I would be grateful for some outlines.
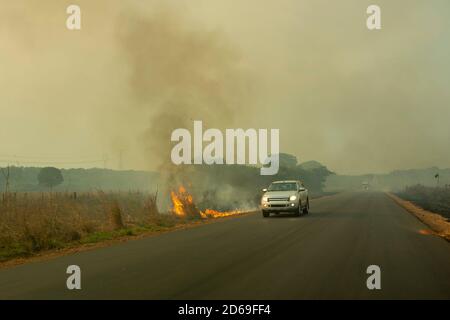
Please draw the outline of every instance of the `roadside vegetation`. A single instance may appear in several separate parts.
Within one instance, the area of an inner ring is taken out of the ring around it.
[[[138,192],[107,193],[101,192],[77,193],[48,193],[3,193],[0,202],[0,262],[19,257],[28,257],[42,251],[92,243],[145,233],[158,232],[172,229],[189,222],[189,220],[172,214],[160,214],[156,205],[156,194],[150,194]]]
[[[421,185],[417,185],[413,186],[407,187],[405,189],[397,193],[398,196],[403,199],[411,202],[425,210],[440,214],[447,219],[450,219],[450,187],[428,187]]]

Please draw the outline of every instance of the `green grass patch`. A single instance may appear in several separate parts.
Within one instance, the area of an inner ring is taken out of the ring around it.
[[[31,253],[27,247],[21,244],[18,244],[13,246],[7,247],[0,247],[0,262],[2,262],[18,257],[27,257],[31,255]]]

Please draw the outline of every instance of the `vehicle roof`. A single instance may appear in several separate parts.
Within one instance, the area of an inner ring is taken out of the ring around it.
[[[301,182],[298,180],[284,180],[280,181],[275,181],[271,182],[274,184],[279,183],[292,183]]]

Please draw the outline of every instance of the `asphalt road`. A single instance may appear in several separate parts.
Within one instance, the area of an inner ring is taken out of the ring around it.
[[[311,201],[311,214],[299,218],[288,216],[264,219],[258,214],[229,219],[212,224],[62,257],[53,260],[28,264],[0,271],[0,299],[198,299],[330,299],[431,298],[450,299],[450,243],[435,236],[421,234],[426,227],[384,194],[359,192],[340,194]],[[73,264],[81,266],[82,275],[82,290],[69,291],[66,287],[66,267]],[[368,290],[366,286],[368,265],[378,265],[381,269],[381,290]]]

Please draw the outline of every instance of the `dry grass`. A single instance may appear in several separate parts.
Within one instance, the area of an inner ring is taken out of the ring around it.
[[[429,226],[436,234],[450,241],[450,224],[447,219],[438,214],[426,210],[420,207],[409,201],[402,199],[394,194],[388,193],[391,198],[408,211],[414,215],[425,224]]]
[[[38,252],[58,248],[63,248],[69,244],[94,242],[111,239],[117,236],[128,235],[141,231],[152,230],[156,228],[168,228],[184,222],[182,220],[167,214],[160,214],[156,205],[156,195],[137,192],[115,193],[94,192],[81,194],[71,193],[38,193],[4,194],[0,200],[0,262],[17,257],[29,256]]]
[[[438,213],[447,218],[450,219],[450,187],[428,187],[421,185],[413,185],[415,186],[406,187],[403,191],[397,193],[398,196],[404,199],[412,202],[418,206],[426,210],[433,212]]]

